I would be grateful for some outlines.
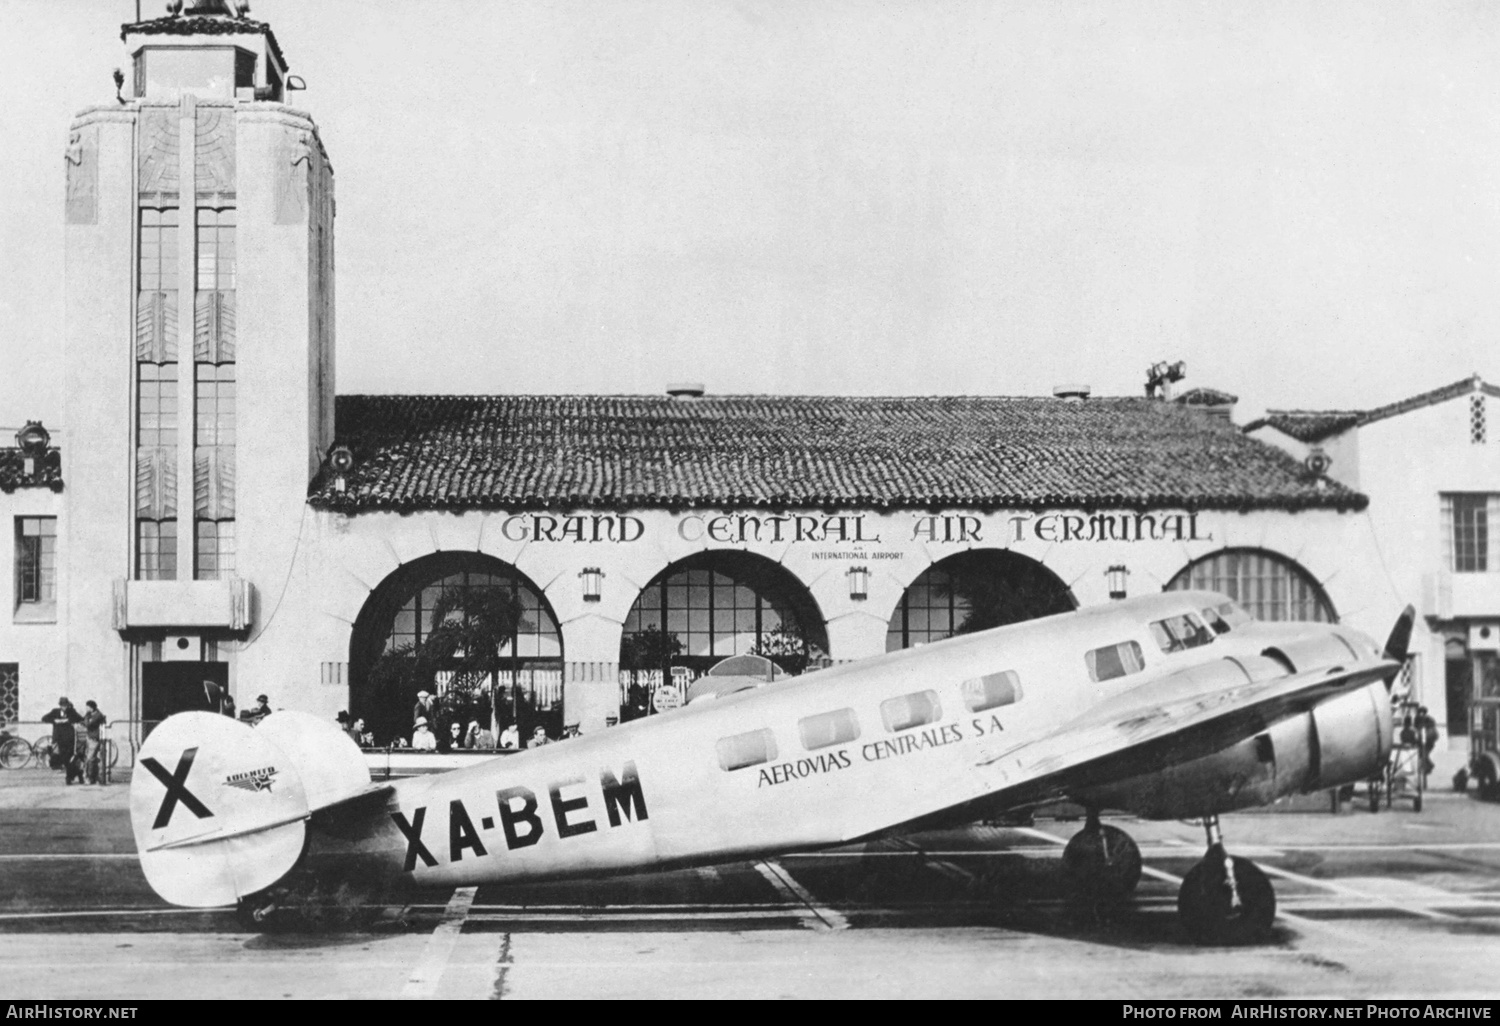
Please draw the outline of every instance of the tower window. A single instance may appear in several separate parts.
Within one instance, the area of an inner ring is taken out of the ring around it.
[[[140,212],[140,220],[139,287],[141,292],[176,291],[178,287],[177,269],[178,211],[174,208],[159,209],[143,208]]]
[[[201,208],[197,212],[197,287],[199,291],[229,291],[235,288],[235,220],[236,211],[232,208],[221,209]]]
[[[1487,411],[1485,398],[1484,394],[1473,394],[1470,398],[1470,435],[1472,444],[1485,444],[1487,436]]]
[[[235,365],[231,363],[217,364],[196,364],[196,440],[198,446],[232,446],[235,442],[235,400],[236,396]]]
[[[171,580],[176,578],[177,548],[176,519],[150,520],[137,520],[137,546],[138,578],[144,580]]]
[[[138,444],[142,447],[174,447],[177,443],[177,363],[158,364],[142,363],[138,365]]]
[[[233,520],[199,520],[196,524],[197,569],[196,576],[198,580],[213,580],[228,577],[234,571],[235,553],[235,524]]]

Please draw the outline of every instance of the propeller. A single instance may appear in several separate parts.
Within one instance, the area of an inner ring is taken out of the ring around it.
[[[1410,641],[1416,614],[1413,606],[1409,605],[1402,612],[1392,630],[1384,646],[1384,654],[1386,658],[1399,664],[1404,664],[1408,654]]]

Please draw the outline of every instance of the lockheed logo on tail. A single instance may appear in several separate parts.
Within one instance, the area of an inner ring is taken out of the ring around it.
[[[272,790],[273,780],[278,771],[272,766],[246,772],[234,774],[226,778],[225,785],[247,791],[256,792]]]

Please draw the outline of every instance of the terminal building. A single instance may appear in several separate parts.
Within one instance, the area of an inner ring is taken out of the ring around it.
[[[1475,710],[1470,700],[1477,694],[1500,700],[1500,550],[1490,543],[1500,529],[1500,434],[1490,426],[1500,387],[1477,376],[1367,410],[1275,410],[1245,426],[1246,433],[1282,448],[1295,458],[1325,468],[1328,476],[1370,497],[1369,517],[1382,572],[1392,590],[1408,595],[1420,614],[1413,650],[1420,695],[1443,730],[1453,739],[1471,733]],[[1478,725],[1493,737],[1496,724]]]
[[[1235,397],[1203,388],[1178,397],[1100,397],[1077,385],[1048,398],[720,396],[686,385],[661,395],[338,395],[335,386],[334,170],[311,117],[285,102],[298,84],[270,28],[220,0],[123,27],[134,73],[119,98],[76,117],[66,153],[65,414],[61,426],[29,423],[0,455],[0,503],[14,572],[0,578],[0,721],[35,720],[63,693],[137,726],[200,703],[208,680],[240,700],[364,718],[381,745],[409,733],[416,692],[428,689],[495,727],[595,730],[682,704],[692,683],[728,657],[747,656],[767,674],[797,674],[969,631],[1171,587],[1217,588],[1263,619],[1343,619],[1381,638],[1405,602],[1381,575],[1364,493],[1315,461],[1240,431],[1231,420]]]

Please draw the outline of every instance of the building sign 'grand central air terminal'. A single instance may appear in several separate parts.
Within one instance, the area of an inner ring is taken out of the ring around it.
[[[266,693],[274,706],[363,716],[381,744],[409,732],[417,690],[443,692],[495,726],[598,729],[681,702],[687,685],[728,656],[760,655],[790,674],[1115,597],[1180,586],[1227,591],[1261,619],[1344,620],[1379,635],[1406,602],[1380,578],[1364,496],[1290,453],[1244,434],[1229,420],[1235,397],[1201,389],[1175,399],[1096,397],[1080,386],[1047,398],[716,396],[687,385],[660,396],[528,395],[337,395],[334,370],[335,172],[311,117],[294,106],[296,80],[271,29],[231,3],[204,2],[123,28],[132,68],[119,100],[80,113],[66,148],[66,416],[53,439],[38,425],[0,455],[0,510],[16,572],[0,581],[0,719],[34,719],[62,693],[94,698],[117,719],[148,721],[200,701],[205,679],[223,685],[245,705]]]

